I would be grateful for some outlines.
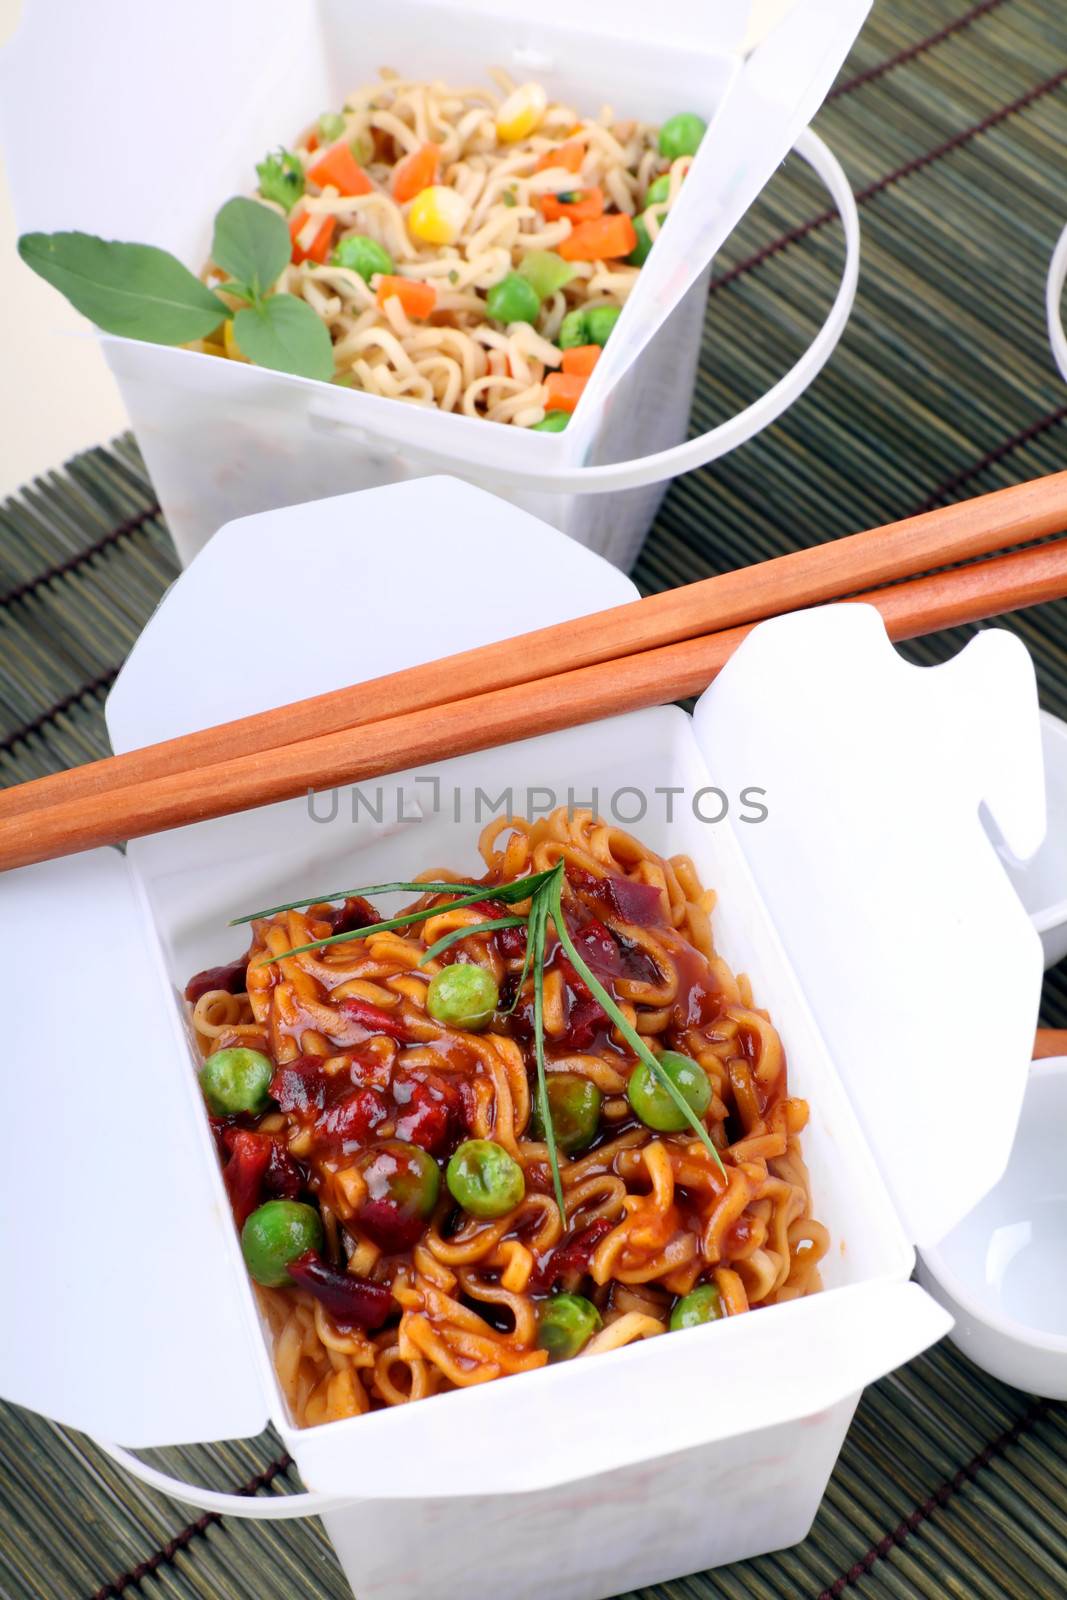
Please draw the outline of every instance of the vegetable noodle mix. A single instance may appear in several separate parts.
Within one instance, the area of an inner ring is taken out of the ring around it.
[[[336,381],[385,396],[544,431],[564,428],[685,177],[706,127],[700,116],[682,112],[660,127],[617,117],[607,108],[594,120],[549,99],[536,82],[517,86],[498,72],[499,91],[414,81],[384,71],[379,81],[350,96],[341,112],[327,112],[288,149],[283,148],[260,162],[258,199],[288,218],[293,258],[276,287],[306,300],[330,331]],[[220,344],[202,340],[199,346],[243,359],[228,323]],[[215,287],[225,275],[209,265],[204,281]]]
[[[296,1423],[319,1424],[700,1325],[815,1292],[829,1237],[812,1215],[800,1140],[809,1109],[788,1093],[786,1057],[772,1022],[712,946],[712,901],[687,857],[661,858],[622,831],[566,807],[534,823],[497,819],[480,836],[485,875],[468,881],[447,872],[251,917],[251,949],[231,966],[200,973],[185,990],[203,1059],[199,1074],[247,1264],[272,1334],[276,1371]],[[408,911],[384,918],[365,895],[406,889]]]

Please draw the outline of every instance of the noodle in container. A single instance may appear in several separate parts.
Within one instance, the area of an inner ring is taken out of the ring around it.
[[[665,9],[639,0],[543,0],[534,11],[511,0],[397,0],[375,9],[322,0],[313,9],[276,0],[234,0],[222,18],[209,0],[187,0],[181,8],[136,7],[114,0],[74,10],[57,0],[35,0],[0,64],[0,107],[20,231],[74,230],[164,247],[196,271],[208,257],[212,216],[227,198],[250,192],[255,162],[386,67],[415,79],[486,83],[494,67],[590,117],[609,104],[615,116],[659,125],[679,110],[697,113],[709,126],[682,189],[565,432],[540,433],[184,350],[107,336],[102,340],[183,563],[224,523],[236,516],[445,470],[494,489],[625,568],[632,563],[670,477],[717,458],[773,422],[817,374],[842,333],[855,291],[860,237],[854,199],[833,153],[807,129],[869,9],[869,0],[799,0],[777,30],[746,60],[738,55],[749,9],[743,4],[682,0]],[[817,170],[846,222],[846,261],[836,298],[807,352],[770,390],[737,415],[685,444],[712,258],[793,147]]]
[[[759,625],[690,715],[663,706],[364,784],[354,820],[352,793],[289,802],[7,874],[0,887],[11,1010],[4,1091],[11,1129],[0,1174],[0,1269],[27,1310],[0,1328],[4,1396],[106,1441],[130,1472],[195,1506],[256,1518],[321,1513],[353,1590],[388,1600],[453,1600],[487,1572],[507,1600],[593,1600],[798,1542],[808,1531],[862,1389],[945,1334],[951,1319],[911,1278],[915,1248],[936,1244],[1004,1172],[1022,1102],[1041,980],[1041,945],[978,817],[983,803],[1015,856],[1029,856],[1045,828],[1033,665],[1017,638],[991,627],[944,667],[916,669],[892,649],[874,610],[838,604]],[[477,873],[475,795],[500,810],[510,789],[516,812],[592,804],[664,855],[686,854],[715,893],[714,944],[773,1017],[788,1056],[790,1090],[811,1107],[803,1138],[813,1211],[830,1235],[818,1293],[595,1355],[301,1429],[286,1408],[237,1239],[202,1101],[181,987],[192,971],[235,954],[230,917],[335,884],[404,880],[426,864]],[[164,599],[111,692],[107,721],[118,752],[500,636],[500,539],[523,551],[523,582],[509,583],[508,628],[527,629],[633,598],[628,579],[548,525],[464,482],[437,477],[255,516],[224,527]],[[244,1499],[202,1489],[150,1469],[131,1449],[255,1434],[271,1419],[294,1457],[309,1493]],[[736,802],[753,785],[764,791],[767,819],[754,825]],[[352,527],[389,527],[392,538],[353,545]],[[403,586],[394,581],[396,544],[407,551]],[[329,618],[321,629],[323,574],[329,574]],[[249,618],[259,643],[249,672]]]

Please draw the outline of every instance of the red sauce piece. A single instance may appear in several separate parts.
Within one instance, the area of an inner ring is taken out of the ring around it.
[[[264,1179],[264,1187],[272,1197],[284,1199],[296,1199],[306,1186],[306,1176],[302,1168],[279,1139],[271,1137],[272,1150]]]
[[[627,878],[610,875],[598,876],[573,863],[568,863],[566,873],[568,880],[575,889],[625,922],[641,927],[651,927],[664,923],[663,902],[660,890],[654,886]]]
[[[321,1303],[339,1327],[373,1329],[379,1328],[389,1315],[393,1301],[391,1291],[386,1287],[340,1270],[327,1263],[312,1249],[289,1264],[288,1271],[295,1283],[309,1292]]]
[[[500,929],[493,936],[503,959],[508,960],[525,958],[527,942],[527,929],[525,925],[516,927]]]
[[[217,990],[235,994],[244,992],[246,987],[246,975],[248,954],[226,965],[205,969],[192,977],[185,987],[184,997],[188,1003],[194,1004],[206,993]]]
[[[295,1199],[306,1187],[306,1175],[302,1167],[290,1154],[283,1141],[272,1135],[232,1125],[221,1130],[221,1145],[227,1157],[223,1174],[237,1226],[242,1227],[248,1216],[267,1198]]]
[[[282,1111],[307,1117],[323,1109],[327,1101],[329,1079],[322,1066],[320,1057],[302,1056],[279,1068],[270,1082],[269,1093]]]
[[[459,1084],[444,1076],[423,1068],[407,1068],[400,1066],[394,1072],[391,1087],[392,1097],[401,1114],[396,1125],[396,1138],[415,1144],[435,1155],[442,1153],[466,1133],[473,1102],[468,1106],[464,1097],[464,1088],[470,1096],[470,1087],[464,1078]]]
[[[613,1225],[607,1218],[599,1218],[583,1228],[569,1231],[555,1248],[540,1264],[531,1277],[529,1287],[532,1292],[548,1292],[560,1279],[574,1274],[587,1272],[593,1255],[600,1242],[611,1230]]]
[[[348,1016],[372,1033],[384,1034],[400,1042],[411,1042],[411,1036],[404,1022],[400,1017],[369,1002],[355,997],[345,997],[338,1002],[339,1008]]]
[[[328,1146],[344,1154],[352,1154],[374,1135],[374,1131],[389,1117],[389,1108],[383,1094],[374,1088],[366,1087],[352,1090],[334,1100],[315,1123],[315,1144]]]
[[[597,977],[614,977],[627,975],[622,949],[608,928],[599,919],[593,919],[570,935],[579,953]]]
[[[224,1178],[237,1226],[241,1228],[251,1213],[261,1203],[265,1177],[270,1164],[274,1142],[270,1135],[257,1133],[241,1127],[230,1127],[223,1133],[222,1142],[230,1157],[224,1168]]]
[[[362,897],[352,897],[345,900],[341,907],[333,908],[316,916],[316,920],[328,922],[334,935],[377,924],[382,920],[371,904]]]

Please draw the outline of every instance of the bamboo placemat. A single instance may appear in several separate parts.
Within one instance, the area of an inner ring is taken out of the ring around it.
[[[1062,467],[1067,443],[1067,394],[1047,353],[1042,310],[1045,267],[1067,210],[1064,145],[1067,128],[1067,18],[1057,0],[881,0],[817,125],[843,159],[861,202],[865,243],[859,300],[847,334],[825,374],[776,427],[720,464],[673,485],[635,574],[644,590],[658,589]],[[853,1593],[864,1600],[997,1600],[1067,1595],[1067,1407],[1043,1403],[988,1380],[945,1343],[866,1392],[811,1536],[794,1550],[643,1591],[627,1600],[818,1600]],[[135,446],[127,439],[81,456],[0,507],[0,782],[14,782],[104,753],[102,701],[129,646],[178,568]],[[319,1524],[196,1520],[127,1479],[83,1439],[15,1408],[0,1408],[0,1594],[7,1600],[74,1600],[131,1595],[178,1600],[290,1600],[291,1596],[344,1597],[348,1591]],[[763,391],[809,339],[832,297],[841,256],[840,228],[824,214],[825,197],[796,160],[788,162],[722,256],[710,298],[694,425],[704,428]],[[165,1463],[216,1487],[275,1493],[295,1486],[275,1438],[158,1454]],[[1035,655],[1044,706],[1067,717],[1067,606],[1058,604],[1008,619]],[[1062,967],[1046,982],[1046,1021],[1067,1025],[1067,974]],[[914,659],[931,663],[956,651],[971,629],[909,647]]]

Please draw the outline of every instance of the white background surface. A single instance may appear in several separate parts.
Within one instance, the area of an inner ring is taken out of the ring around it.
[[[70,454],[89,445],[107,440],[127,424],[114,382],[85,324],[58,294],[21,264],[15,250],[16,233],[3,160],[0,150],[0,371],[3,377],[0,409],[0,496],[11,492],[36,474],[62,463]],[[752,43],[790,8],[792,0],[753,0]],[[13,32],[22,5],[33,0],[0,0],[0,49]]]

